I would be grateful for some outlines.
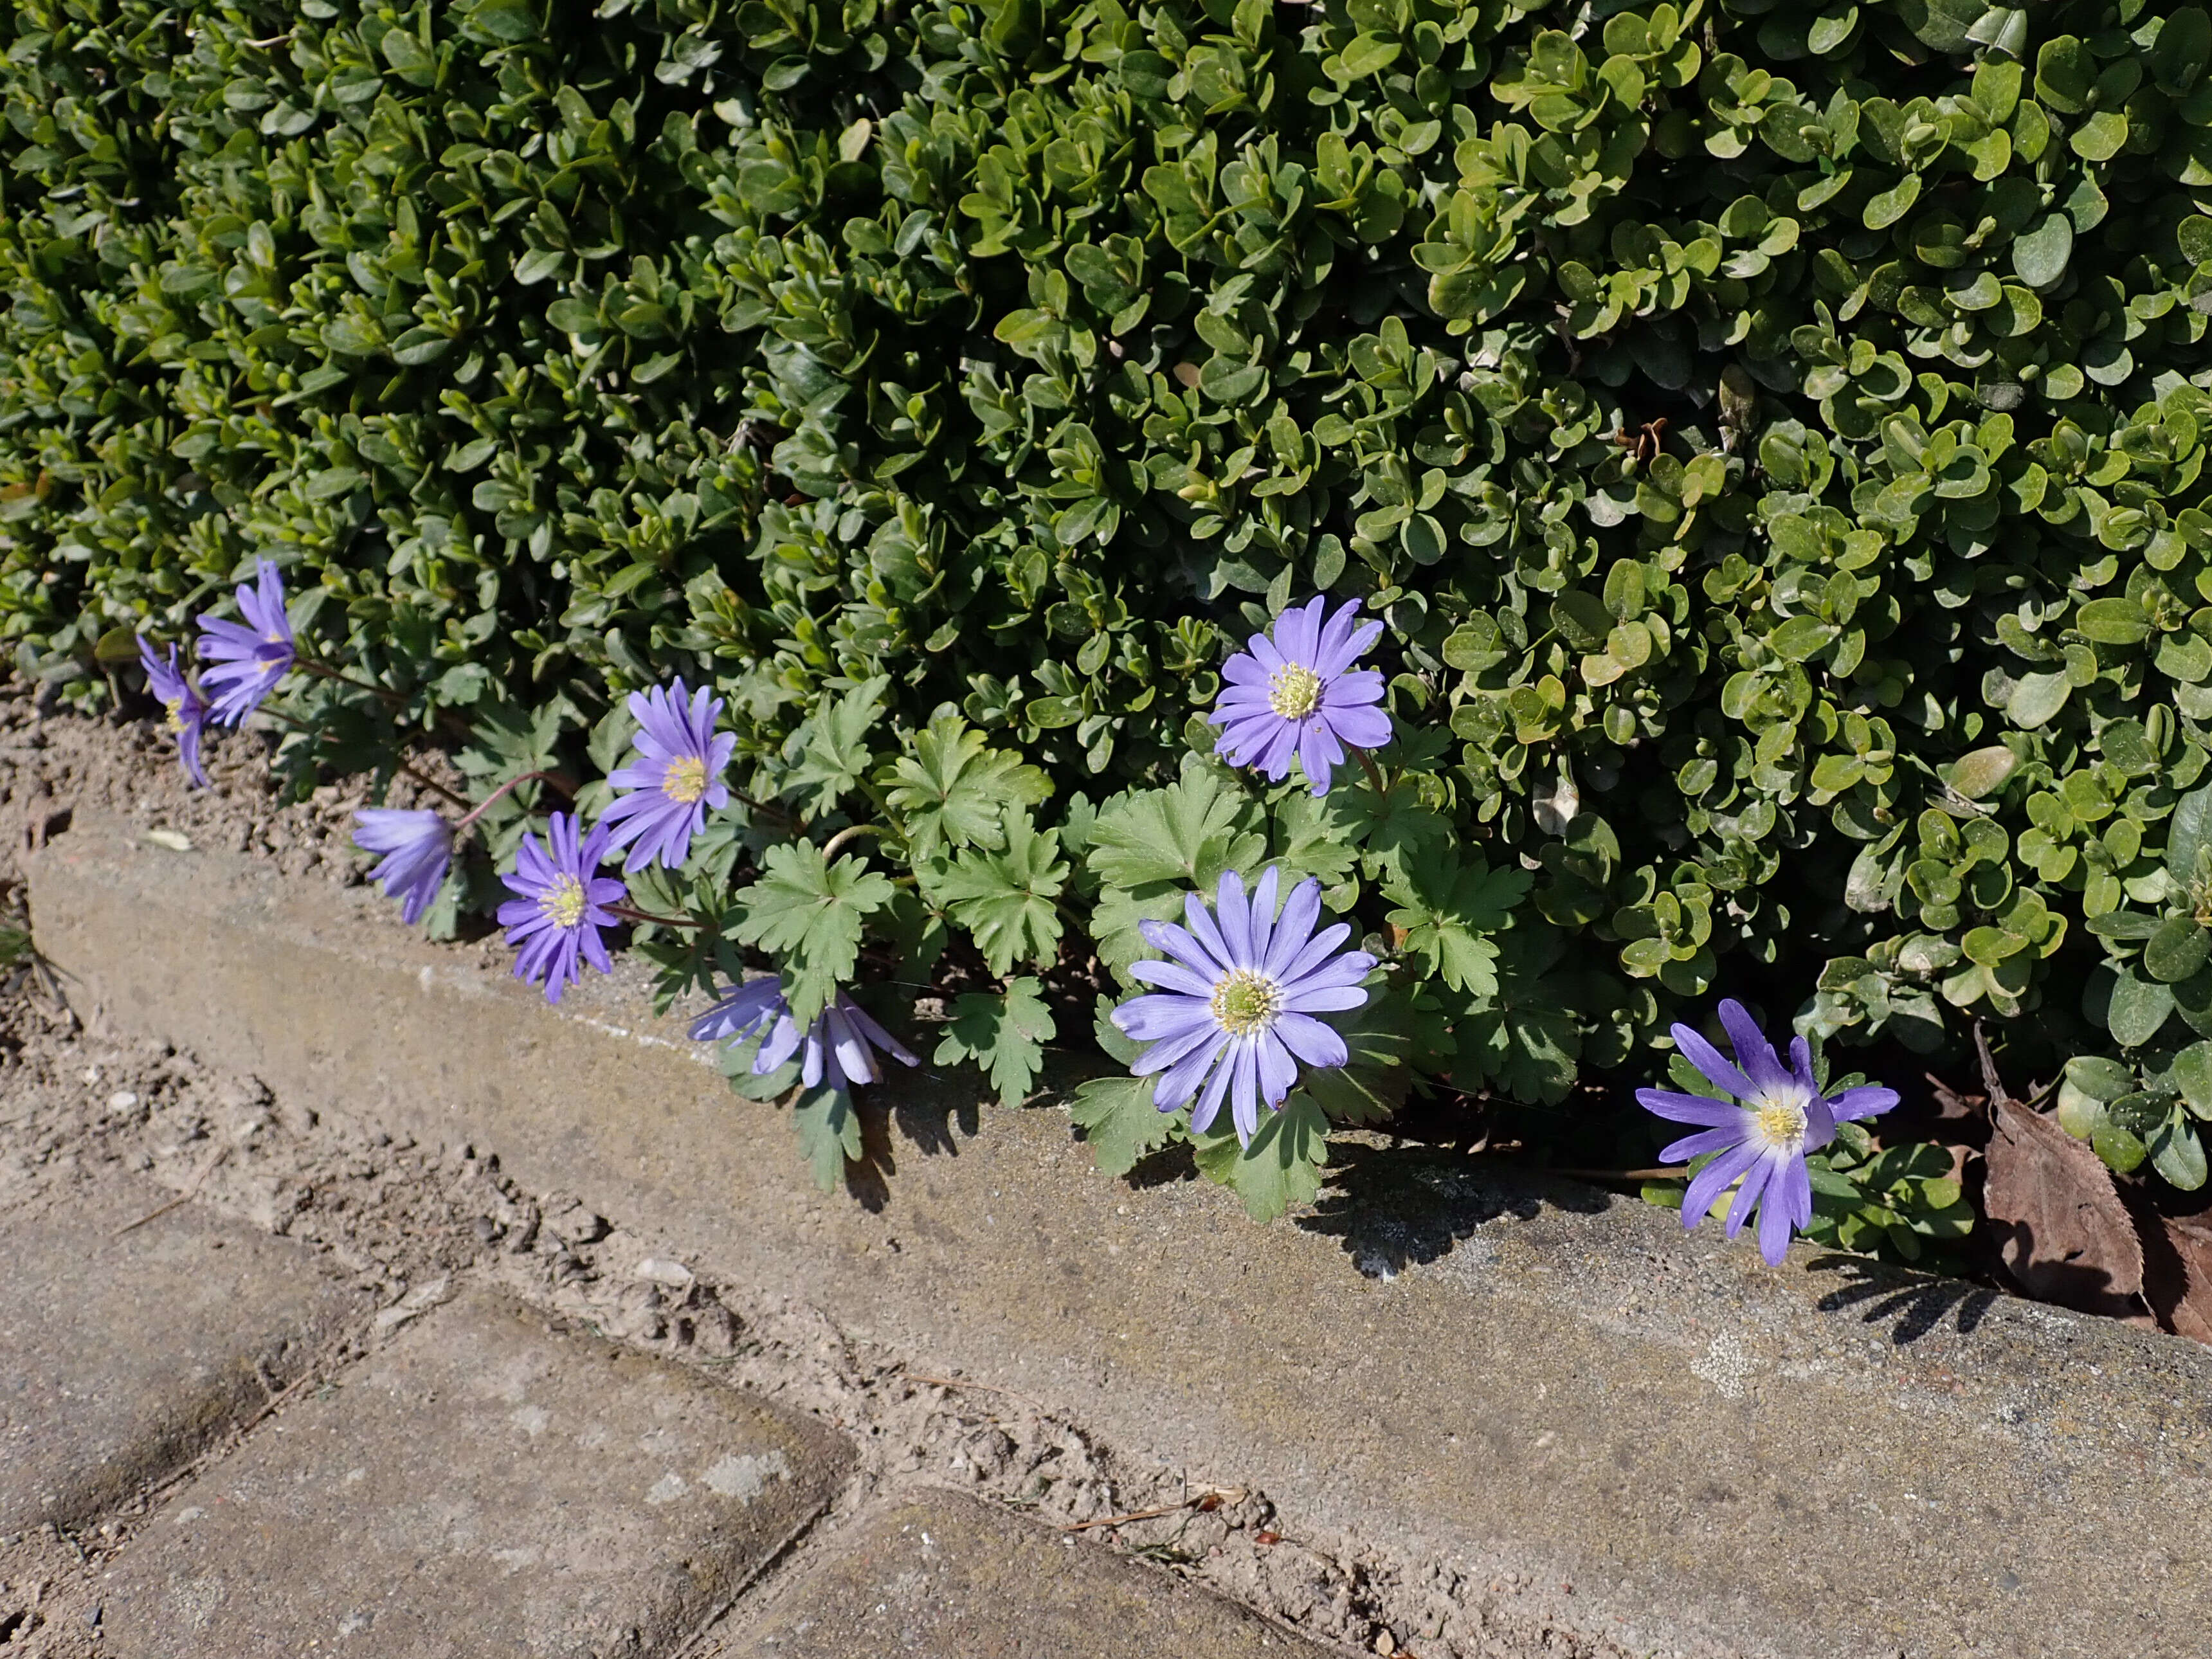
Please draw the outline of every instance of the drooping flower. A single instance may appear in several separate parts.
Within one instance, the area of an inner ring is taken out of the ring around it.
[[[1279,1110],[1297,1079],[1299,1063],[1322,1067],[1342,1066],[1349,1058],[1344,1038],[1314,1014],[1359,1007],[1369,999],[1361,982],[1376,964],[1367,952],[1339,949],[1352,930],[1341,922],[1316,933],[1322,884],[1312,877],[1297,885],[1277,915],[1278,872],[1271,866],[1248,896],[1242,877],[1233,871],[1222,875],[1211,915],[1198,893],[1187,896],[1185,927],[1149,919],[1139,925],[1146,940],[1170,958],[1133,963],[1132,975],[1164,988],[1124,1003],[1110,1016],[1117,1029],[1151,1047],[1131,1069],[1137,1077],[1159,1073],[1152,1097],[1158,1109],[1169,1112],[1197,1097],[1189,1121],[1196,1132],[1207,1130],[1227,1097],[1240,1142],[1248,1143],[1257,1129],[1259,1101]]]
[[[1835,1122],[1875,1116],[1899,1104],[1899,1093],[1883,1085],[1861,1085],[1824,1097],[1814,1081],[1809,1044],[1802,1036],[1793,1039],[1787,1068],[1744,1006],[1731,999],[1721,1001],[1717,1013],[1736,1053],[1734,1064],[1689,1025],[1676,1024],[1671,1032],[1680,1051],[1723,1098],[1652,1088],[1637,1090],[1637,1099],[1650,1112],[1673,1121],[1706,1127],[1662,1148],[1665,1163],[1718,1152],[1688,1183],[1682,1210],[1685,1228],[1695,1228],[1724,1190],[1741,1180],[1729,1208],[1727,1233],[1736,1237],[1758,1206],[1758,1243],[1770,1265],[1782,1261],[1792,1231],[1806,1225],[1812,1216],[1812,1194],[1806,1156],[1832,1139]]]
[[[429,908],[447,872],[453,845],[453,830],[441,814],[430,810],[368,809],[356,811],[355,844],[366,851],[386,855],[370,871],[370,878],[382,885],[387,896],[403,900],[403,921],[412,926]]]
[[[879,1074],[873,1054],[878,1049],[912,1067],[919,1060],[841,991],[805,1030],[800,1082],[810,1089],[826,1080],[833,1089],[875,1081]],[[765,976],[732,988],[708,1012],[694,1021],[689,1030],[695,1040],[743,1042],[768,1028],[750,1068],[755,1076],[768,1075],[800,1050],[802,1038],[775,977]]]
[[[202,732],[210,714],[209,704],[177,665],[177,647],[170,646],[167,663],[156,657],[150,644],[141,635],[137,640],[141,662],[153,695],[165,705],[168,726],[177,733],[180,763],[192,785],[204,788],[209,783],[200,757]]]
[[[296,653],[280,573],[272,560],[258,561],[257,583],[240,585],[234,596],[246,623],[231,622],[210,614],[200,617],[199,656],[218,663],[204,672],[204,684],[214,692],[213,717],[222,724],[236,725],[252,712],[294,663]]]
[[[534,833],[526,833],[518,852],[516,869],[502,877],[506,885],[520,896],[502,903],[497,914],[507,943],[520,947],[514,976],[544,986],[549,1002],[557,1003],[566,986],[580,978],[580,957],[605,973],[611,963],[599,930],[615,925],[618,919],[605,907],[622,901],[627,890],[623,882],[595,874],[607,851],[608,829],[603,823],[580,839],[575,817],[556,811],[549,818],[545,847],[541,848]]]
[[[634,740],[637,761],[609,775],[609,785],[625,793],[605,811],[600,823],[612,828],[612,848],[629,847],[624,870],[635,872],[657,859],[667,868],[682,866],[691,838],[703,826],[707,811],[726,805],[730,793],[720,778],[736,747],[735,735],[714,732],[724,702],[703,688],[691,694],[680,677],[671,688],[631,694],[627,702],[640,727]]]
[[[1215,750],[1236,765],[1249,765],[1278,782],[1286,776],[1295,755],[1317,796],[1327,793],[1334,768],[1345,759],[1345,745],[1372,750],[1389,741],[1390,722],[1381,705],[1384,687],[1381,672],[1352,667],[1382,633],[1382,623],[1355,623],[1359,601],[1351,599],[1324,622],[1327,596],[1317,596],[1304,606],[1285,609],[1270,632],[1250,635],[1247,651],[1232,656],[1224,665],[1224,685],[1208,723],[1224,727]]]

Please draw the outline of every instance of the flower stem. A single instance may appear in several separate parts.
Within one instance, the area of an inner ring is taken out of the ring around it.
[[[732,799],[755,811],[778,820],[795,830],[800,827],[801,820],[791,811],[771,803],[758,800],[737,789],[725,785]]]
[[[1347,744],[1351,753],[1356,757],[1364,771],[1376,793],[1380,796],[1387,793],[1387,787],[1369,751],[1361,746]]]
[[[695,919],[674,917],[647,912],[627,904],[617,903],[605,907],[611,913],[626,920],[665,927],[697,928],[708,925]]]
[[[465,832],[487,810],[502,797],[523,783],[534,780],[544,781],[572,801],[575,793],[575,785],[563,775],[548,771],[533,770],[521,774],[502,783],[489,796],[471,808],[455,827],[456,838]]]
[[[403,695],[391,689],[356,678],[295,649],[294,665],[303,672],[366,690],[396,706],[403,706],[407,700]]]
[[[410,701],[404,694],[344,672],[305,653],[295,645],[294,666],[310,674],[369,692],[395,708],[405,708]],[[466,720],[455,709],[442,707],[435,711],[436,716],[449,729],[465,740],[474,735]]]
[[[405,762],[397,762],[394,769],[421,786],[443,797],[449,802],[467,811],[471,806],[468,799],[446,785],[418,770]]]
[[[841,848],[855,837],[865,835],[881,836],[890,833],[886,827],[874,824],[854,824],[839,831],[823,847],[822,851],[825,862]]]

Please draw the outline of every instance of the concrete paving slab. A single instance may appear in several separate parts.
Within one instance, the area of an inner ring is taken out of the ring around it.
[[[1204,1654],[1210,1659],[1321,1659],[1325,1650],[1161,1571],[1117,1557],[1103,1547],[950,1492],[919,1495],[875,1514],[836,1540],[825,1557],[738,1634],[726,1638],[701,1659],[1160,1659],[1163,1655]]]
[[[424,1318],[336,1386],[290,1408],[155,1516],[106,1577],[103,1626],[117,1659],[285,1659],[326,1647],[356,1659],[648,1658],[690,1637],[818,1511],[845,1474],[851,1452],[831,1431],[665,1362],[556,1327],[547,1317],[479,1289]]]
[[[703,1273],[805,1300],[857,1339],[1044,1404],[1123,1452],[1201,1480],[1263,1489],[1296,1536],[1346,1539],[1494,1588],[1494,1613],[1603,1654],[1883,1659],[2203,1659],[2204,1562],[2212,1559],[2212,1348],[1800,1245],[1779,1269],[1710,1228],[1686,1237],[1673,1214],[1565,1182],[1531,1182],[1426,1150],[1343,1137],[1341,1164],[1314,1212],[1260,1228],[1220,1189],[1173,1178],[1140,1191],[1100,1176],[1060,1111],[977,1109],[984,1091],[957,1073],[902,1075],[878,1097],[893,1109],[895,1171],[871,1205],[815,1192],[779,1108],[737,1101],[632,972],[574,988],[556,1011],[512,979],[503,957],[429,943],[397,925],[380,895],[296,879],[234,854],[165,851],[125,823],[82,812],[29,870],[40,945],[124,1029],[177,1039],[301,1101],[428,1139],[470,1139],[535,1188],[576,1192],[600,1215],[684,1237]]]
[[[62,1188],[0,1213],[0,1535],[50,1522],[69,1528],[93,1519],[146,1483],[167,1476],[301,1373],[320,1339],[362,1304],[324,1275],[309,1250],[184,1206],[131,1227],[175,1197],[156,1183],[120,1176]]]

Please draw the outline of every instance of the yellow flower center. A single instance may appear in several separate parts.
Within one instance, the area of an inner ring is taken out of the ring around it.
[[[1304,720],[1311,714],[1318,705],[1323,687],[1322,678],[1312,670],[1296,664],[1287,664],[1271,677],[1268,699],[1271,710],[1280,717],[1289,720]]]
[[[1229,974],[1216,985],[1210,1001],[1210,1012],[1216,1023],[1230,1035],[1242,1036],[1267,1028],[1280,1011],[1283,993],[1273,980],[1248,969],[1240,969]]]
[[[575,876],[563,873],[557,876],[550,889],[542,895],[539,901],[542,910],[555,925],[563,928],[575,928],[582,919],[587,901],[583,884]]]
[[[705,793],[708,782],[707,764],[702,757],[685,757],[672,761],[666,768],[662,787],[665,795],[673,801],[683,804],[696,803]]]
[[[165,700],[169,729],[180,732],[185,729],[180,714],[185,701],[180,697]]]
[[[1807,1127],[1807,1114],[1803,1103],[1794,1100],[1767,1098],[1753,1109],[1753,1132],[1758,1140],[1769,1148],[1793,1152],[1802,1146]]]

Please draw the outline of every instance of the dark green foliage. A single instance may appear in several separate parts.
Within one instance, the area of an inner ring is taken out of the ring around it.
[[[1000,976],[1068,953],[1071,904],[1115,969],[1191,881],[1273,856],[1405,956],[1397,1054],[1464,1087],[1557,1101],[1582,1067],[1620,1067],[1692,1001],[1732,989],[1827,1036],[1941,1050],[1980,1013],[2014,1019],[2023,1065],[2069,1070],[2068,1122],[2112,1160],[2202,1182],[2195,1118],[2212,1109],[2212,525],[2200,476],[2212,429],[2212,17],[2142,0],[1539,5],[1515,0],[931,5],[870,0],[427,0],[412,6],[20,0],[0,20],[8,131],[0,200],[0,628],[26,672],[96,696],[139,626],[173,635],[257,554],[284,562],[320,649],[404,699],[408,720],[551,729],[576,754],[629,690],[682,671],[729,696],[744,790],[823,824],[880,824],[872,857],[916,873],[920,902],[870,887],[871,928],[966,931]],[[1386,620],[1396,750],[1324,803],[1236,786],[1181,758],[1226,649],[1287,599],[1357,593]],[[795,939],[802,984],[819,994],[859,943],[857,912],[812,932],[749,908],[744,938]],[[1914,1232],[1937,1176],[1875,1158],[1854,1178]],[[319,714],[343,764],[375,749],[370,716],[333,691]],[[1292,1170],[1321,1138],[1305,1105],[1261,1149]],[[1092,1109],[1126,1162],[1152,1143],[1106,1093]],[[824,893],[847,878],[819,859],[771,877]]]

